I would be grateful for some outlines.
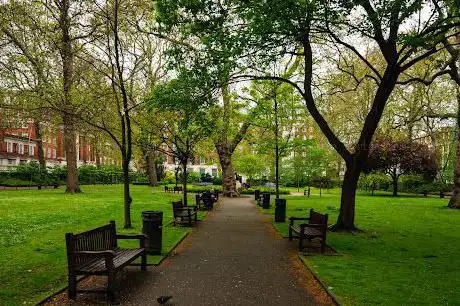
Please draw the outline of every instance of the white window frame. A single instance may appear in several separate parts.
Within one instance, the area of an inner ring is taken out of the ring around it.
[[[34,145],[30,144],[29,147],[29,156],[34,156]]]
[[[13,153],[13,143],[9,141],[5,142],[7,143],[7,152],[9,153]]]
[[[18,143],[18,153],[22,155],[23,153],[24,155],[24,144],[22,143]]]

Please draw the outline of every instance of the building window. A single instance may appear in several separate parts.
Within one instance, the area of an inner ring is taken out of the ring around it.
[[[32,156],[34,155],[34,146],[33,145],[29,145],[29,155]]]
[[[51,158],[51,149],[47,148],[47,158]]]
[[[21,154],[24,154],[24,144],[20,143],[19,142],[19,147],[18,151],[20,151],[17,153]]]
[[[7,151],[8,153],[12,153],[13,151],[13,143],[9,142],[7,142]]]
[[[217,177],[218,173],[216,168],[212,168],[212,175],[213,177]]]
[[[56,149],[53,149],[53,157],[55,160],[56,156]]]
[[[200,173],[201,174],[205,174],[205,168],[201,168],[199,169]]]
[[[23,132],[22,135],[22,136],[27,138],[29,136],[27,132]]]
[[[15,165],[16,164],[16,160],[14,159],[8,159],[8,165]]]

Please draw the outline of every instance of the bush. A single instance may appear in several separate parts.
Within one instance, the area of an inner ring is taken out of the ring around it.
[[[11,178],[0,178],[0,186],[15,187],[25,187],[36,186],[37,184],[31,181],[27,181],[19,179]]]
[[[330,189],[334,187],[334,183],[330,178],[326,177],[315,177],[311,179],[310,184],[313,187],[326,189]]]
[[[254,194],[254,190],[258,189],[259,190],[262,192],[260,193],[269,192],[272,194],[275,194],[275,190],[264,187],[250,187],[252,188],[243,189],[241,192],[241,194]],[[287,195],[291,192],[287,189],[280,188],[279,190],[279,194]]]
[[[222,190],[222,187],[220,186],[213,185],[210,185],[206,186],[187,186],[187,192],[196,193],[200,193],[211,190]],[[176,186],[172,184],[168,184],[168,187],[172,188],[172,187]],[[181,184],[178,185],[181,186]]]
[[[0,172],[0,178],[5,186],[26,186],[49,185],[59,185],[60,179],[51,171],[41,171],[39,163],[34,162],[18,165],[13,171],[5,172]]]
[[[373,192],[375,190],[387,190],[390,188],[391,182],[390,178],[386,175],[382,173],[369,173],[371,174],[363,175],[361,176],[358,183],[358,188],[361,189]]]
[[[424,180],[422,175],[402,175],[400,178],[398,185],[398,190],[402,192],[413,193],[419,193],[421,189],[422,186],[425,185],[430,184]]]
[[[212,180],[213,185],[222,185],[223,181],[222,177],[220,176],[216,176],[218,177],[214,177]]]

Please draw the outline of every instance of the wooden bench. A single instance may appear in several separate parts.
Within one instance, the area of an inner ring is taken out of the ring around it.
[[[180,201],[176,201],[172,202],[173,214],[173,223],[175,227],[177,223],[182,223],[186,222],[189,226],[192,226],[192,222],[197,222],[197,206],[184,206],[182,200]]]
[[[172,191],[168,186],[164,186],[164,191],[167,192],[171,192]]]
[[[131,235],[117,234],[115,222],[111,220],[109,224],[84,232],[78,234],[68,233],[65,234],[67,252],[68,268],[68,298],[75,299],[78,292],[106,292],[111,301],[114,297],[114,285],[116,273],[139,257],[141,257],[141,271],[147,271],[147,259],[145,249],[145,236],[141,234],[139,235]],[[95,290],[77,290],[77,275],[104,275],[108,277],[107,291]],[[123,249],[118,247],[117,239],[135,239],[140,241],[139,248],[133,249]]]
[[[316,212],[312,209],[310,209],[310,216],[306,218],[292,217],[289,218],[290,222],[289,227],[289,239],[291,242],[294,238],[299,239],[299,251],[302,251],[303,247],[303,240],[309,240],[310,242],[314,239],[321,239],[321,252],[323,253],[325,249],[326,243],[326,238],[328,219],[328,214],[321,214]],[[295,225],[295,221],[308,221],[308,223],[296,224]]]
[[[204,207],[208,210],[212,210],[215,202],[216,202],[216,198],[215,198],[214,194],[209,191],[206,191],[202,193],[201,198],[203,202]]]
[[[174,193],[178,192],[176,193],[181,193],[183,190],[182,186],[174,186],[173,191]]]

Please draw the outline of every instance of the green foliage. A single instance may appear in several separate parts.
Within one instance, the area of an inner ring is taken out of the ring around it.
[[[366,190],[372,192],[376,190],[388,190],[390,187],[391,182],[390,178],[386,175],[382,173],[368,173],[370,174],[361,175],[361,176],[358,183],[358,188]]]
[[[19,165],[12,171],[4,172],[0,172],[0,180],[4,183],[0,183],[6,186],[16,186],[13,184],[17,184],[19,186],[26,186],[49,185],[56,185],[60,184],[60,177],[56,175],[56,173],[52,171],[52,167],[49,171],[42,171],[39,164],[35,162],[30,163],[26,163]],[[24,182],[28,182],[27,184]]]
[[[254,194],[254,190],[258,189],[259,190],[263,193],[266,192],[268,192],[275,196],[276,192],[274,189],[270,188],[254,186],[250,187],[252,188],[241,189],[241,194],[248,194],[252,195]],[[290,192],[289,189],[281,188],[279,190],[279,194],[287,195],[291,193]]]
[[[402,177],[401,175],[399,186],[398,186],[400,191],[412,193],[417,193],[421,191],[422,187],[423,186],[427,186],[427,182],[424,179],[422,175],[403,175]]]
[[[246,175],[250,180],[259,177],[265,172],[266,166],[263,158],[261,155],[251,154],[244,154],[240,156],[235,156],[234,163],[234,168],[238,173]]]
[[[313,177],[310,181],[310,185],[313,187],[326,189],[330,189],[334,187],[334,181],[330,178],[324,176],[320,176],[318,177]]]

